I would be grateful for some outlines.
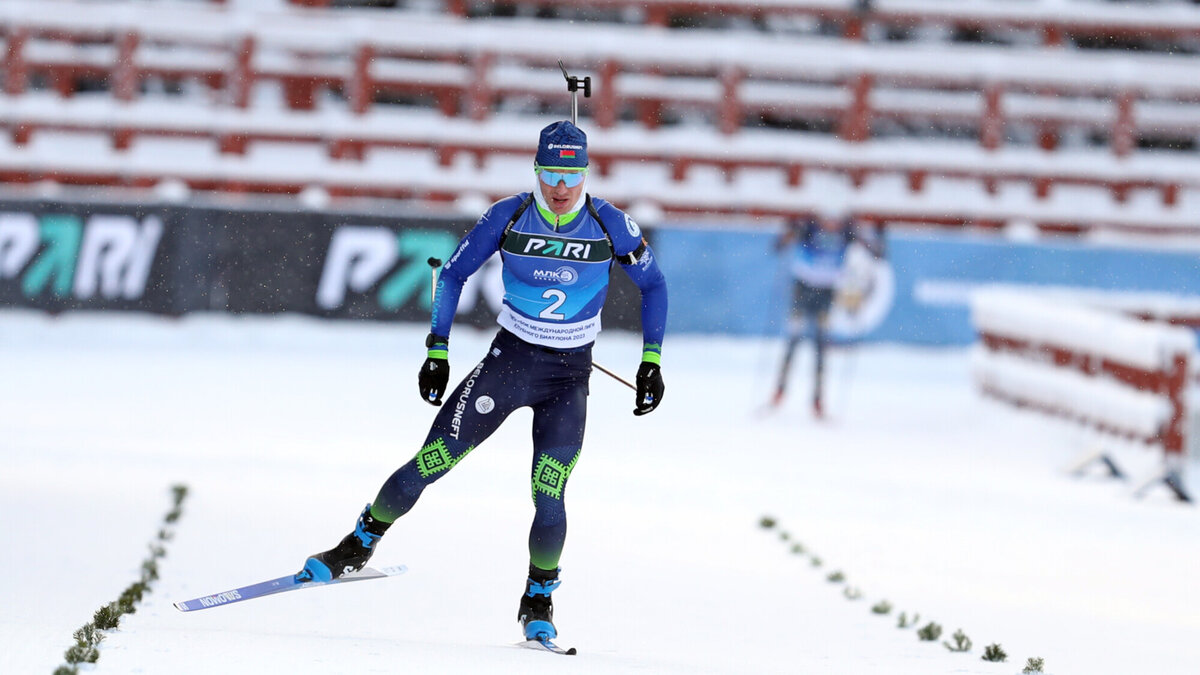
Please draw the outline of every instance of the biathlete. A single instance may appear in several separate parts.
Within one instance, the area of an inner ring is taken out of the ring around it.
[[[820,418],[824,416],[823,383],[826,350],[829,340],[829,318],[836,296],[844,281],[847,249],[857,241],[878,259],[883,256],[882,243],[871,231],[860,229],[854,220],[835,210],[822,210],[815,218],[790,221],[775,243],[776,251],[789,256],[788,266],[793,279],[793,294],[787,341],[772,401],[773,406],[780,406],[785,395],[794,354],[809,327],[813,329],[815,357],[812,397],[813,416]]]
[[[555,638],[551,594],[559,584],[559,565],[567,530],[564,496],[567,482],[580,456],[584,432],[593,343],[601,328],[600,313],[607,294],[610,271],[615,261],[640,289],[643,351],[636,378],[635,416],[656,410],[665,392],[659,365],[668,305],[665,279],[650,248],[634,220],[613,205],[585,194],[588,163],[586,134],[569,121],[559,121],[542,129],[534,165],[536,188],[495,202],[463,239],[443,267],[437,281],[427,356],[418,376],[421,398],[440,408],[419,453],[390,476],[359,517],[353,532],[332,549],[307,558],[298,579],[325,581],[364,568],[380,538],[396,520],[411,510],[424,489],[449,471],[492,434],[512,411],[527,406],[533,410],[532,492],[535,512],[528,540],[529,570],[517,615],[527,639]],[[484,357],[446,399],[450,330],[464,282],[499,250],[505,294],[498,321],[500,329]]]

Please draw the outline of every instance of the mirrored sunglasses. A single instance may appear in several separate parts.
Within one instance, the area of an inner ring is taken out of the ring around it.
[[[547,167],[536,167],[535,171],[539,176],[542,182],[549,186],[554,187],[561,181],[569,188],[577,187],[583,180],[587,172],[586,168],[581,171],[577,170],[567,171],[557,170]]]

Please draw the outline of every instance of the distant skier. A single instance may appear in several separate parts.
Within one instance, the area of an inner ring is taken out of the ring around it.
[[[359,517],[355,529],[334,548],[307,558],[298,579],[327,580],[363,568],[386,529],[411,509],[425,488],[448,472],[494,432],[509,414],[523,406],[533,408],[532,490],[535,513],[529,537],[530,569],[517,614],[528,640],[555,638],[551,594],[559,584],[559,563],[566,536],[565,487],[581,452],[592,363],[591,349],[598,332],[613,262],[617,262],[642,292],[643,354],[636,378],[635,416],[651,412],[662,402],[664,387],[659,364],[667,311],[667,290],[664,277],[636,222],[613,205],[584,193],[588,164],[586,134],[569,121],[559,121],[542,129],[534,166],[536,189],[496,201],[462,240],[442,269],[436,287],[427,357],[418,375],[421,398],[440,407],[449,380],[448,339],[464,282],[496,252],[500,253],[505,291],[498,332],[487,353],[446,400],[417,455],[390,476]]]
[[[853,311],[862,302],[862,291],[846,284],[845,264],[847,249],[857,241],[877,258],[883,255],[882,244],[873,232],[860,230],[853,219],[834,209],[822,209],[814,218],[790,220],[775,243],[776,252],[789,256],[788,265],[793,281],[793,296],[787,341],[772,402],[772,406],[780,406],[785,396],[793,356],[806,331],[812,328],[815,353],[815,368],[812,399],[813,414],[818,418],[825,416],[822,396],[825,352],[829,341],[829,316],[836,296]]]

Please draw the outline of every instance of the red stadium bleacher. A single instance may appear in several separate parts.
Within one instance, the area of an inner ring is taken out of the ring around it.
[[[1063,45],[1069,38],[1122,38],[1181,40],[1200,36],[1200,18],[1184,3],[1147,12],[1136,3],[1100,3],[1004,2],[962,2],[934,0],[773,0],[766,2],[749,2],[741,0],[506,0],[503,5],[524,13],[547,12],[555,16],[639,16],[642,23],[655,26],[726,23],[734,19],[768,24],[772,20],[800,19],[828,23],[838,34],[855,39],[864,39],[869,25],[896,32],[931,25],[964,31],[1032,31],[1044,45]],[[499,3],[482,0],[447,0],[447,10],[463,18],[494,10]],[[289,0],[296,6],[331,7],[340,4],[334,0]]]
[[[1200,129],[1200,57],[1066,48],[1062,46],[900,42],[711,29],[667,30],[651,17],[641,24],[474,17],[482,3],[446,3],[446,14],[396,10],[293,7],[250,10],[236,3],[127,3],[16,0],[0,17],[5,98],[0,120],[15,148],[0,168],[9,182],[57,181],[87,184],[142,184],[171,177],[170,167],[141,162],[138,176],[130,174],[123,153],[141,136],[208,138],[220,148],[219,162],[242,165],[247,147],[266,141],[323,146],[329,174],[313,169],[305,176],[334,194],[429,195],[445,200],[465,191],[369,181],[370,189],[341,179],[375,147],[435,151],[438,171],[447,171],[464,154],[481,174],[490,157],[528,154],[529,139],[504,128],[535,128],[569,101],[556,62],[560,57],[594,81],[595,97],[580,103],[594,139],[593,157],[602,178],[619,163],[642,162],[670,168],[659,196],[628,193],[658,203],[668,215],[705,213],[788,216],[815,208],[803,185],[816,172],[838,174],[847,182],[845,201],[862,215],[879,220],[998,227],[1017,219],[1057,232],[1107,228],[1178,233],[1196,220],[1187,195],[1200,189],[1193,151],[1147,151],[1157,138],[1191,139]],[[1094,16],[985,2],[954,10],[934,2],[876,2],[864,14],[853,1],[771,3],[646,3],[646,14],[753,10],[841,21],[850,15],[885,26],[944,20],[955,25],[1078,32],[1114,22],[1160,34],[1152,12],[1100,11]],[[32,136],[55,131],[91,132],[110,136],[119,174],[57,172],[51,161],[22,162]],[[783,173],[783,196],[754,199],[739,177],[752,168]],[[723,171],[726,187],[707,191],[701,204],[688,207],[689,177],[700,166]],[[269,166],[252,163],[263,175],[233,183],[263,191],[296,193],[307,185],[273,176]],[[1168,39],[1187,39],[1200,11],[1176,6]],[[1099,196],[1073,215],[1059,185],[1101,189]],[[512,3],[563,10],[628,8],[629,2]],[[934,178],[955,181],[976,200],[955,199],[954,191],[925,189]],[[1004,183],[1028,184],[1033,201],[1011,200]],[[879,187],[898,175],[907,189],[901,194]],[[191,184],[226,189],[220,175]],[[554,35],[554,54],[543,46],[547,34]]]

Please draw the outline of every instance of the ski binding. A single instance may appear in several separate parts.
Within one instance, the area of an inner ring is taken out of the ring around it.
[[[538,651],[544,651],[562,655],[576,655],[577,651],[574,647],[568,648],[561,647],[554,643],[551,639],[543,637],[538,637],[516,643],[517,646]]]

